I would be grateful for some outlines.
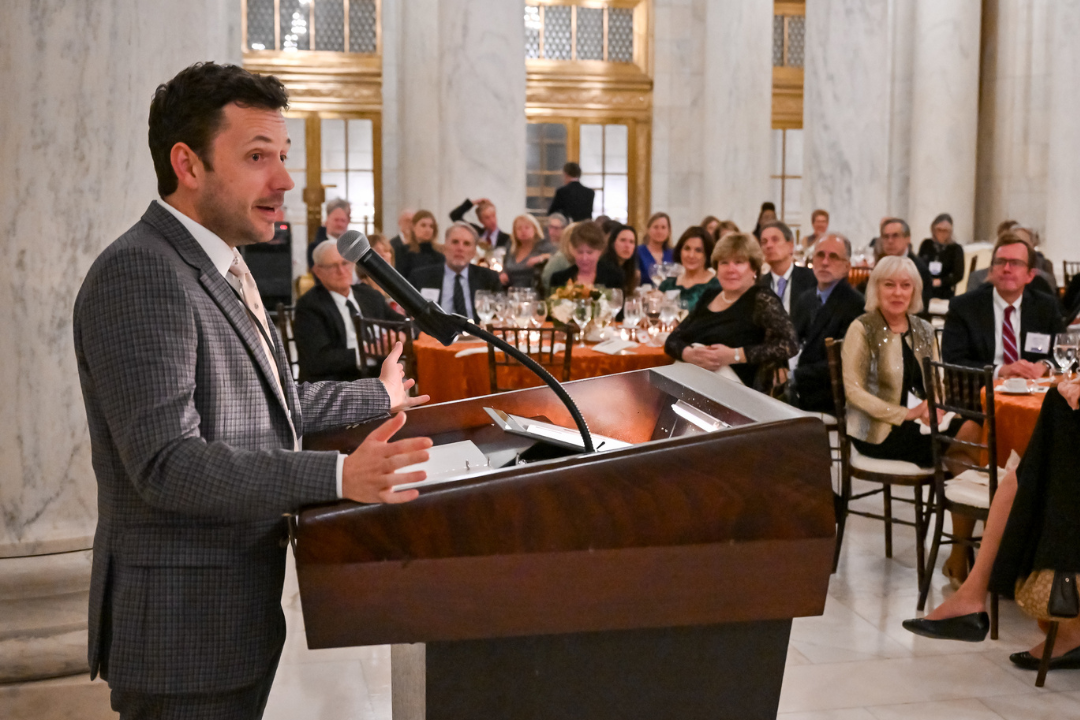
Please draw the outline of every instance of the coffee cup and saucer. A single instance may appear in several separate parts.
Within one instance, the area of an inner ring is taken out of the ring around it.
[[[1015,377],[1005,379],[998,391],[1006,394],[1019,395],[1031,394],[1034,390],[1033,385],[1028,379]]]

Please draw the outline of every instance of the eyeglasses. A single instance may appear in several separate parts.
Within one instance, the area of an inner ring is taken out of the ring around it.
[[[992,266],[997,268],[1006,267],[1006,266],[1012,269],[1025,269],[1029,267],[1028,263],[1025,261],[1017,259],[1008,259],[1001,258],[992,260]]]
[[[350,269],[354,264],[344,260],[336,263],[319,263],[318,266],[322,268],[331,269],[343,270]]]

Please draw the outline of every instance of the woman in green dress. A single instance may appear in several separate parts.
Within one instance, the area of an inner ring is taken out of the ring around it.
[[[713,250],[715,241],[710,233],[700,226],[692,226],[686,230],[680,238],[675,248],[674,255],[683,268],[683,272],[677,278],[667,277],[658,288],[661,292],[678,291],[680,299],[686,300],[688,311],[692,311],[702,296],[707,290],[720,287],[716,277],[708,266]]]

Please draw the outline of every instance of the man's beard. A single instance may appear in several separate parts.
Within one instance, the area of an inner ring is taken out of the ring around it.
[[[212,182],[196,203],[197,209],[205,227],[213,232],[233,247],[264,242],[273,238],[273,225],[266,231],[259,229],[251,219],[251,206],[245,206],[222,190],[217,182]],[[272,206],[281,204],[280,199],[267,199],[258,199],[254,204]]]

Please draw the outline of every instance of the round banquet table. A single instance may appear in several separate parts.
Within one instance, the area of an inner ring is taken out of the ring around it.
[[[430,395],[432,404],[487,395],[491,392],[486,346],[484,342],[456,342],[447,348],[430,336],[423,334],[414,342],[417,373],[417,385],[420,392]],[[642,345],[620,354],[610,355],[593,350],[590,344],[583,348],[576,344],[572,349],[571,368],[571,381],[671,364],[673,360],[659,347]],[[500,385],[505,377],[501,373],[510,371],[505,381],[514,388],[536,387],[544,383],[525,367],[512,367],[500,371]],[[457,356],[463,351],[468,351],[462,357]],[[555,357],[562,358],[561,352]]]
[[[1008,394],[1003,391],[1003,381],[996,381],[994,398],[997,433],[997,445],[998,467],[1004,467],[1011,451],[1015,449],[1019,456],[1023,456],[1036,424],[1046,393],[1042,392],[1034,392],[1030,394]],[[1045,388],[1049,384],[1045,379],[1039,383],[1039,388]]]

